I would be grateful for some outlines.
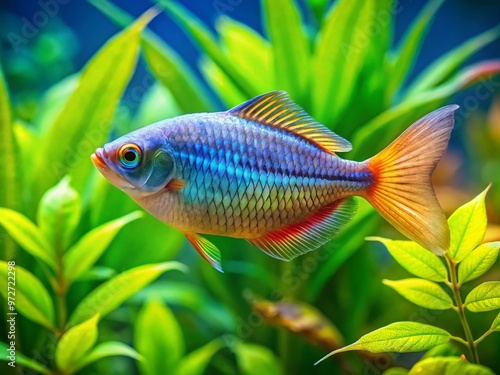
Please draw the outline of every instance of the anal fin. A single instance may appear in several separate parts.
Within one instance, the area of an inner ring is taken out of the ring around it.
[[[249,242],[256,246],[269,255],[275,258],[287,261],[305,253],[315,250],[329,241],[349,222],[356,212],[357,202],[352,198],[344,198],[336,201],[320,209],[311,216],[299,223],[274,231],[268,233],[263,236],[253,239],[248,239]]]
[[[217,247],[209,241],[203,237],[195,233],[186,233],[185,235],[187,239],[201,256],[217,270],[220,272],[223,272],[221,264],[221,254]]]

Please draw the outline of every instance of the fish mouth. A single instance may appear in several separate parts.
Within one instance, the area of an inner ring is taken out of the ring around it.
[[[108,167],[105,161],[104,156],[105,151],[101,148],[99,148],[91,155],[91,159],[93,163],[97,168],[102,169],[107,169]]]

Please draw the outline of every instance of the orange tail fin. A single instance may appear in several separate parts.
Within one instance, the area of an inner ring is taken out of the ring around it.
[[[432,112],[417,121],[386,148],[378,154],[365,162],[374,175],[375,182],[363,195],[376,209],[383,217],[402,233],[422,246],[439,255],[443,255],[449,247],[449,229],[445,215],[436,198],[431,181],[431,176],[436,166],[446,149],[454,123],[454,111],[458,109],[458,105],[449,105]]]

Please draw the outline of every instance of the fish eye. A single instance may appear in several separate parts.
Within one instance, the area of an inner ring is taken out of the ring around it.
[[[141,149],[135,144],[129,143],[131,144],[126,144],[121,147],[118,152],[119,160],[122,165],[126,168],[133,168],[137,167],[140,161],[142,153]]]

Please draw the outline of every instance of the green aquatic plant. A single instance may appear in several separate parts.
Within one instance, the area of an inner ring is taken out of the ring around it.
[[[463,328],[465,338],[452,335],[445,330],[432,325],[409,321],[393,323],[362,336],[358,341],[333,351],[320,361],[332,355],[352,350],[365,350],[373,352],[415,352],[427,350],[450,341],[454,341],[467,347],[469,353],[463,358],[428,358],[416,364],[407,374],[421,373],[432,374],[455,371],[462,373],[469,371],[480,374],[493,374],[493,372],[480,365],[477,347],[489,334],[500,330],[500,314],[494,319],[489,329],[480,336],[474,339],[465,311],[477,313],[500,309],[500,281],[486,281],[473,288],[463,300],[463,285],[480,277],[494,265],[500,250],[500,242],[481,243],[486,231],[487,221],[485,205],[485,198],[488,188],[475,198],[458,209],[448,220],[451,234],[451,242],[449,252],[441,259],[412,241],[398,241],[375,237],[369,239],[381,242],[396,261],[409,272],[418,277],[394,281],[385,279],[383,283],[417,306],[433,310],[455,310]],[[449,288],[448,294],[442,286]]]

